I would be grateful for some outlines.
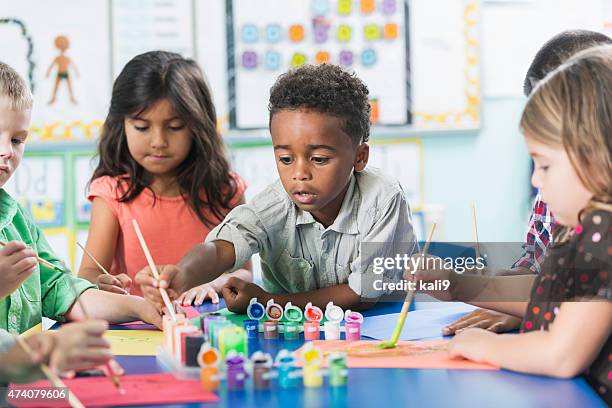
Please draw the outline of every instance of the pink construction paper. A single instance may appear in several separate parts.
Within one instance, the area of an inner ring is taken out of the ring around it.
[[[192,306],[182,306],[182,308],[185,314],[187,319],[192,319],[200,316],[200,312]]]
[[[124,406],[158,404],[170,404],[200,402],[214,402],[219,399],[214,393],[204,390],[199,382],[195,380],[178,380],[171,374],[142,374],[138,375],[126,375],[121,377],[121,386],[127,392],[120,394],[108,377],[89,377],[64,380],[65,384],[86,407],[117,406]],[[36,406],[57,407],[70,407],[67,401],[36,403],[13,403],[7,398],[7,402],[11,403],[18,407],[32,407]],[[25,385],[21,385],[18,389],[50,387],[49,381],[44,380]]]
[[[393,349],[389,349],[390,356],[365,357],[348,355],[347,360],[347,366],[350,368],[408,368],[431,369],[466,369],[489,370],[497,370],[500,368],[484,363],[477,363],[469,360],[461,359],[450,359],[446,350],[434,351],[425,354],[405,355],[393,355]],[[346,347],[368,344],[375,348],[381,341],[356,341],[352,342],[343,340],[316,340],[312,342],[316,347],[320,348],[324,355],[334,351],[345,351]],[[397,344],[413,345],[422,347],[443,345],[449,341],[441,340],[434,340],[430,341],[401,341]],[[302,347],[295,352],[298,363],[301,364],[301,355]]]

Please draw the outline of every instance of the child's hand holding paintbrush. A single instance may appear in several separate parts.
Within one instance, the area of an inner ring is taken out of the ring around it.
[[[11,242],[0,241],[0,300],[9,295],[19,288],[24,281],[31,276],[36,269],[37,262],[47,262],[38,258],[35,251],[24,243],[19,241],[9,241]],[[49,263],[50,267],[55,268]]]

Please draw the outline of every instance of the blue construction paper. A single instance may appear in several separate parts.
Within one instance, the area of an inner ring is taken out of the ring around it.
[[[475,309],[476,307],[462,303],[453,303],[445,307],[443,306],[417,310],[408,313],[404,326],[399,338],[401,340],[418,340],[442,338],[442,328],[460,318]],[[399,313],[390,314],[366,317],[361,327],[361,335],[367,337],[378,340],[383,340],[390,339],[396,324]]]

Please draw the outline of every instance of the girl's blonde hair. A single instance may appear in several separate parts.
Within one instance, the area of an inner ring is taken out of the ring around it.
[[[546,145],[563,146],[582,183],[593,195],[591,202],[583,211],[594,208],[602,208],[612,211],[612,45],[605,45],[591,48],[578,53],[540,82],[528,100],[520,122],[520,127],[525,137]]]

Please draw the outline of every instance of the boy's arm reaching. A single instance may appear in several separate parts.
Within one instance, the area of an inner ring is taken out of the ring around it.
[[[222,290],[223,297],[229,310],[238,313],[245,313],[247,307],[251,298],[255,297],[264,304],[270,299],[274,299],[277,304],[284,305],[289,302],[303,309],[309,302],[324,309],[328,302],[332,301],[337,305],[345,309],[361,309],[367,307],[368,303],[362,303],[360,296],[351,289],[348,284],[343,284],[310,291],[292,294],[272,294],[267,292],[256,284],[244,281],[234,277],[230,277]]]

